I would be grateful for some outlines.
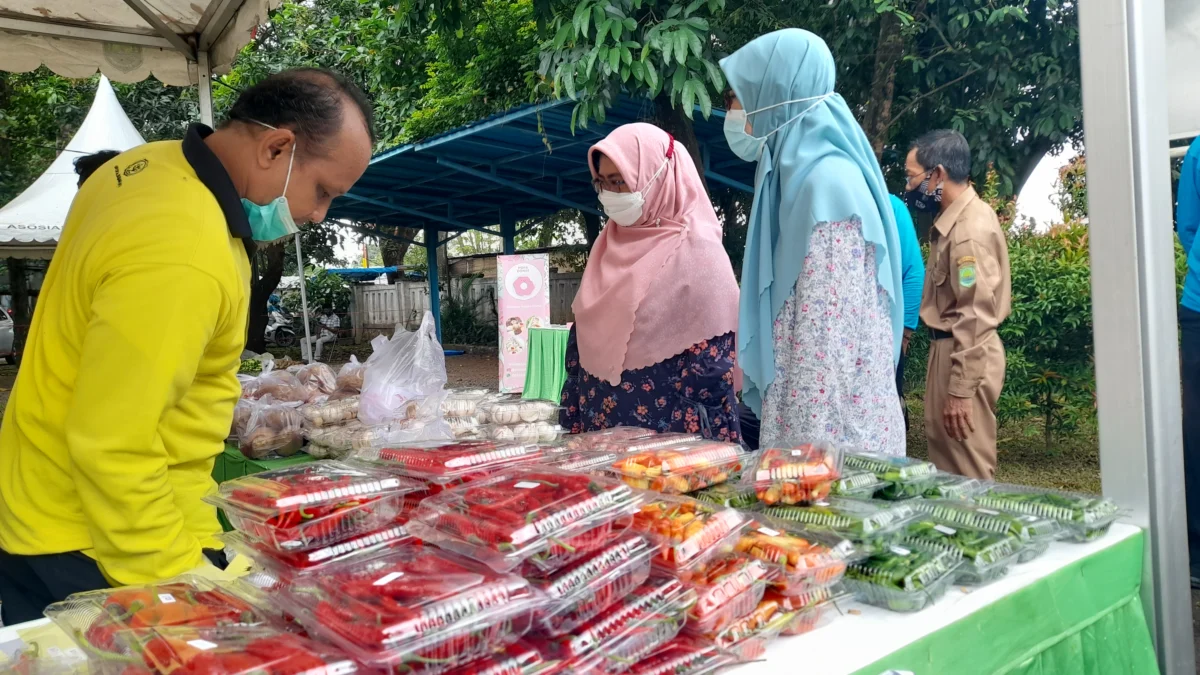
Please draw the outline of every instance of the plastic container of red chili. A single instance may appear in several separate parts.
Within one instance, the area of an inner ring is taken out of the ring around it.
[[[314,462],[246,476],[221,484],[218,494],[204,498],[207,502],[222,508],[233,526],[255,540],[284,552],[304,551],[324,547],[391,524],[400,513],[401,498],[406,493],[422,489],[419,484],[384,472],[354,467],[338,462]]]
[[[358,672],[358,666],[351,658],[337,649],[299,636],[267,628],[174,627],[170,628],[151,628],[124,632],[117,638],[129,660],[121,662],[119,671],[123,675],[173,675],[183,673],[208,673],[216,675],[282,675],[302,673],[320,673],[326,675],[338,675]],[[139,657],[145,666],[132,661]]]
[[[626,672],[635,664],[675,638],[686,622],[688,610],[695,601],[695,593],[676,578],[652,577],[623,599],[572,633],[553,640],[545,648],[554,658],[562,658],[564,671],[578,675],[616,675]]]
[[[656,436],[656,431],[632,427],[626,427],[620,426],[612,428],[564,436],[560,444],[563,450],[569,452],[579,452],[624,453],[628,442],[645,440]]]
[[[538,462],[544,459],[544,451],[534,443],[518,443],[483,440],[467,440],[450,443],[418,443],[397,447],[361,449],[354,454],[355,460],[381,466],[391,472],[423,481],[439,488],[449,487],[490,475],[501,469]]]
[[[759,560],[737,554],[727,554],[715,557],[682,573],[679,578],[697,594],[697,600],[689,612],[689,628],[704,635],[720,632],[751,612],[757,607],[769,585],[777,576],[778,572]]]
[[[545,579],[531,581],[550,601],[538,611],[537,626],[547,636],[556,636],[571,632],[622,598],[646,581],[651,571],[651,560],[658,548],[641,535],[626,535],[615,540],[586,559],[578,562]]]
[[[634,517],[632,529],[648,537],[663,548],[654,561],[657,566],[671,572],[684,570],[716,554],[732,552],[742,530],[750,523],[750,519],[741,512],[731,508],[725,508],[685,497],[648,493],[644,493],[647,500]]]
[[[599,550],[610,542],[615,527],[628,526],[628,519],[642,500],[632,489],[614,480],[551,469],[516,468],[495,476],[450,489],[422,501],[412,515],[408,528],[417,538],[482,562],[499,571],[511,571],[526,563],[525,573],[549,573]]]
[[[520,640],[495,653],[449,671],[446,675],[548,675],[556,671],[560,662],[545,659],[538,648],[524,640]]]
[[[543,598],[524,578],[497,573],[477,563],[431,547],[403,547],[383,557],[338,567],[326,574],[298,578],[280,597],[281,603],[310,633],[331,641],[365,664],[401,672],[442,673],[484,657],[518,640],[529,630]]]
[[[223,542],[235,552],[245,555],[253,561],[258,568],[280,579],[289,579],[302,574],[322,573],[334,566],[348,561],[379,555],[399,546],[419,544],[418,540],[409,533],[405,525],[395,524],[350,538],[345,541],[306,551],[284,552],[255,541],[238,531],[232,531],[219,535]]]
[[[86,652],[120,653],[121,645],[115,638],[118,633],[134,629],[187,626],[257,626],[269,624],[267,614],[256,607],[243,596],[201,577],[186,575],[158,584],[92,591],[72,595],[64,601],[51,604],[44,613]]]
[[[707,675],[734,663],[734,659],[711,642],[688,635],[681,635],[668,643],[660,649],[631,668],[629,675]]]

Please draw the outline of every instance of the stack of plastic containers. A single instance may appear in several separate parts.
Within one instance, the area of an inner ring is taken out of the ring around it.
[[[1102,536],[1121,515],[1119,507],[1110,500],[1100,497],[1070,492],[1040,489],[1025,486],[995,483],[984,486],[981,492],[974,496],[974,501],[984,507],[1027,516],[1052,519],[1063,527],[1066,539],[1077,542],[1088,542]]]
[[[510,400],[488,401],[479,404],[474,414],[481,424],[482,433],[488,438],[500,441],[512,441],[530,443],[552,443],[562,438],[563,430],[557,423],[559,415],[560,407],[546,401],[514,399]]]
[[[685,494],[723,483],[741,472],[746,456],[740,447],[732,444],[707,441],[693,441],[673,444],[637,452],[627,452],[611,464],[611,471],[631,486],[668,494]]]
[[[981,491],[984,487],[980,481],[955,474],[939,472],[931,477],[929,484],[925,490],[923,496],[928,499],[945,499],[968,500]]]
[[[977,504],[953,500],[921,500],[912,503],[934,522],[953,527],[964,527],[996,533],[1012,535],[1019,539],[1022,545],[1017,561],[1023,563],[1034,559],[1046,551],[1051,542],[1063,536],[1063,529],[1059,521],[1030,514],[1018,514],[1001,511]]]
[[[1004,576],[1022,550],[1022,541],[1012,534],[995,532],[963,526],[952,526],[929,520],[920,520],[907,525],[902,545],[945,553],[959,561],[956,573],[956,583],[971,585],[984,584]]]
[[[357,663],[339,649],[302,637],[265,628],[174,627],[128,631],[117,638],[123,643],[124,653],[132,657],[121,663],[123,669],[110,671],[128,675],[192,673],[210,673],[224,675],[249,675],[253,673],[354,673],[360,670]]]

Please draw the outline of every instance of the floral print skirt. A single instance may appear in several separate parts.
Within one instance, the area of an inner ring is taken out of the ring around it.
[[[906,439],[902,410],[896,390],[892,331],[887,293],[877,284],[874,247],[864,240],[860,221],[854,219],[842,222],[819,223],[812,232],[804,267],[791,295],[774,321],[775,380],[767,389],[762,406],[761,447],[781,447],[820,440],[831,441],[850,451],[869,451],[904,456]]]
[[[662,432],[700,433],[706,438],[732,442],[740,442],[740,425],[732,373],[735,360],[735,336],[730,333],[697,343],[681,353],[652,366],[622,373],[622,382],[615,386],[591,374],[580,365],[576,329],[572,327],[566,354],[567,380],[562,391],[560,423],[570,434],[621,426],[641,427]]]

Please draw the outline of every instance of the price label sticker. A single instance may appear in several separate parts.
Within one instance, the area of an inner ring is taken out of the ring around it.
[[[956,529],[943,525],[939,524],[935,526],[935,530],[945,535],[952,536],[956,534]]]
[[[158,597],[159,601],[164,604],[170,604],[176,602],[176,600],[173,595],[164,593],[165,594],[159,594]]]
[[[911,552],[909,549],[899,546],[892,545],[890,548],[891,551],[897,555],[903,556],[907,556],[911,554]]]
[[[187,642],[187,644],[202,651],[206,651],[219,647],[216,643],[201,639],[196,639]]]
[[[514,487],[520,489],[530,489],[537,488],[540,484],[536,482],[522,481],[515,484]]]
[[[396,571],[385,575],[373,582],[373,586],[383,586],[403,576],[403,572]]]
[[[780,532],[776,530],[766,527],[760,527],[757,531],[767,536],[774,537],[780,536]]]
[[[1001,514],[997,511],[989,509],[980,508],[978,512],[986,515],[997,516]]]

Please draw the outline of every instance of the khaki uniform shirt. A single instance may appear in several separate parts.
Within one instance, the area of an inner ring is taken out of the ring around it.
[[[928,327],[952,334],[954,342],[948,393],[957,398],[972,398],[983,379],[985,343],[996,336],[997,327],[1011,313],[1011,282],[1009,258],[1005,236],[994,210],[969,187],[937,218],[931,231],[930,254],[919,316]]]

